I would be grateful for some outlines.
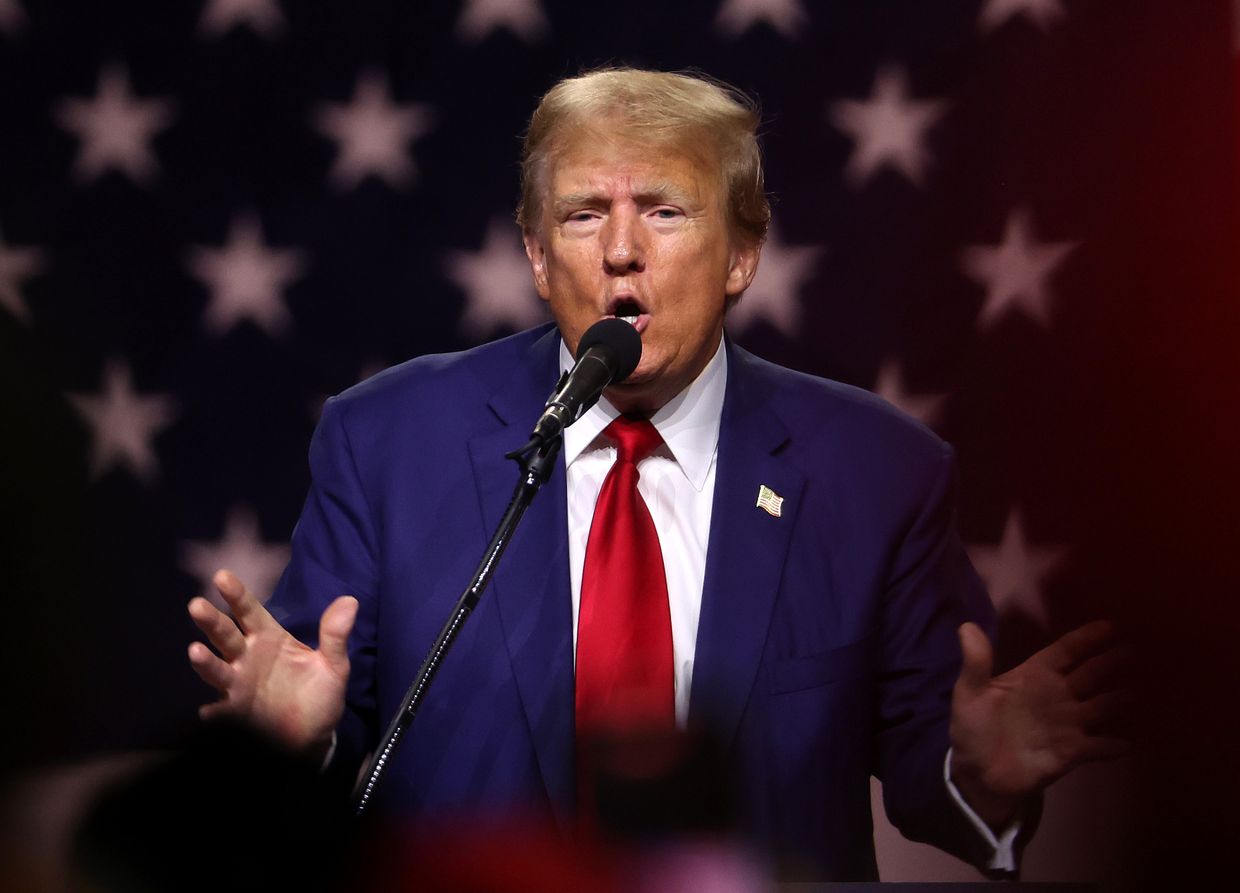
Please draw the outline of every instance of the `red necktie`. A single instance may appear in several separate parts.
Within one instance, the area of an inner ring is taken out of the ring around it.
[[[576,725],[579,732],[632,729],[649,726],[672,727],[675,720],[672,635],[665,572],[657,533],[649,511],[637,488],[639,474],[636,465],[664,441],[650,422],[619,417],[603,431],[617,443],[617,456],[600,489],[587,544],[581,588],[576,663]]]

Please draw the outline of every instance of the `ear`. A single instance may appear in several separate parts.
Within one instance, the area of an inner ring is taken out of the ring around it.
[[[750,286],[756,274],[762,246],[761,242],[745,240],[737,240],[732,244],[727,279],[725,285],[725,295],[731,299],[736,299]]]
[[[523,241],[526,255],[530,263],[535,287],[540,297],[545,301],[550,300],[550,291],[548,281],[546,261],[546,253],[540,235],[532,229],[524,229],[523,234]]]

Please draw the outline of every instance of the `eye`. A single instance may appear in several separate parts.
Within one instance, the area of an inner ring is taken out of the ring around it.
[[[658,221],[674,222],[683,218],[684,214],[680,209],[673,206],[661,206],[653,209],[650,213],[652,218]]]

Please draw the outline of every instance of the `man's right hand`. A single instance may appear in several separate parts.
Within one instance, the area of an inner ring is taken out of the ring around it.
[[[212,580],[232,613],[231,618],[202,597],[190,600],[187,611],[218,653],[214,653],[201,642],[192,642],[187,650],[190,662],[198,676],[221,693],[220,699],[198,710],[204,720],[229,714],[257,724],[294,749],[320,757],[326,755],[335,728],[343,714],[349,663],[346,644],[357,614],[358,601],[351,596],[340,596],[327,607],[320,620],[319,650],[310,649],[287,632],[231,571],[219,570]]]

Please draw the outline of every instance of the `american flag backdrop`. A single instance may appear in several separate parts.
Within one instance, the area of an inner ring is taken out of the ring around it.
[[[206,693],[184,659],[193,631],[183,606],[224,565],[265,594],[277,579],[308,482],[306,451],[322,400],[377,370],[417,355],[464,348],[543,321],[514,225],[519,137],[538,96],[558,78],[602,63],[701,69],[760,97],[774,222],[756,282],[731,316],[730,333],[745,347],[786,365],[874,389],[955,445],[961,466],[960,530],[1001,614],[1000,659],[1010,665],[1082,621],[1109,615],[1122,625],[1144,669],[1141,790],[1117,794],[1139,828],[1132,842],[1160,867],[1207,869],[1237,821],[1218,807],[1239,795],[1236,762],[1235,599],[1238,311],[1236,29],[1227,0],[701,0],[594,5],[566,0],[283,0],[0,1],[0,396],[5,598],[0,628],[5,764],[18,767],[168,743],[189,728]]]

